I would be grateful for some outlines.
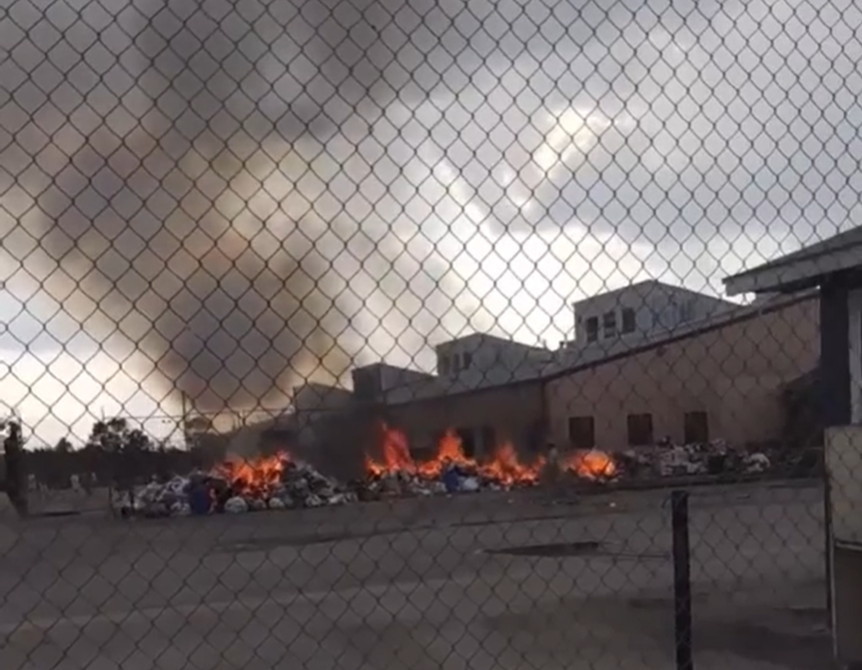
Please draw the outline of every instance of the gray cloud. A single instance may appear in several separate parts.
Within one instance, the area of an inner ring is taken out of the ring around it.
[[[448,268],[415,241],[409,255],[396,232],[416,235],[415,225],[381,218],[369,197],[386,196],[386,185],[372,174],[371,153],[390,174],[397,169],[369,131],[398,92],[381,81],[381,71],[393,61],[372,24],[390,25],[393,18],[371,3],[270,3],[185,3],[135,2],[112,6],[82,1],[52,4],[41,19],[18,2],[4,23],[0,41],[9,50],[4,80],[21,82],[8,96],[4,127],[10,128],[11,186],[2,201],[9,214],[7,254],[41,270],[43,286],[102,348],[123,359],[136,349],[144,354],[132,363],[146,376],[147,361],[155,364],[150,380],[165,393],[179,387],[203,409],[282,402],[289,385],[308,379],[339,380],[351,364],[396,355],[407,361],[424,350],[427,338],[452,324],[452,298],[446,293]],[[9,288],[21,288],[21,276],[10,279]]]
[[[515,1],[347,0],[297,1],[16,0],[0,23],[0,206],[0,266],[28,270],[5,278],[9,291],[27,301],[33,315],[16,321],[18,340],[62,343],[71,317],[94,343],[135,368],[159,395],[179,386],[204,408],[280,401],[287,386],[310,376],[323,380],[341,378],[352,361],[431,362],[427,344],[475,326],[535,337],[565,329],[566,302],[617,274],[615,281],[645,273],[676,277],[699,289],[743,264],[831,233],[859,218],[860,162],[860,12],[850,3],[804,2]]]

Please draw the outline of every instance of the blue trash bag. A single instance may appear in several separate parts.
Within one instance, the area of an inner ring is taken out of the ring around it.
[[[452,467],[445,470],[442,476],[442,481],[446,489],[447,493],[458,493],[461,489],[461,483],[462,477],[456,468]]]
[[[202,484],[195,484],[190,487],[188,494],[188,501],[192,514],[197,515],[205,515],[210,512],[212,505],[212,499],[208,488]]]

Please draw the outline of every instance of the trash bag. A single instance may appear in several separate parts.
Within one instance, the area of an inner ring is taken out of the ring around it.
[[[209,490],[206,485],[202,483],[191,485],[188,495],[188,504],[193,515],[208,515],[212,508],[213,500]]]
[[[458,493],[461,489],[461,482],[462,478],[455,468],[449,468],[442,474],[442,481],[445,487],[447,493]]]
[[[228,499],[224,506],[224,512],[234,514],[243,513],[248,511],[248,506],[245,500],[242,497],[236,496]]]
[[[463,492],[478,492],[480,489],[480,483],[477,477],[463,477],[460,481],[460,490]]]

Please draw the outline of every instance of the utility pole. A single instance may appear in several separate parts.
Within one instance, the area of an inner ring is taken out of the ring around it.
[[[191,445],[191,437],[189,427],[189,419],[188,400],[185,393],[181,391],[181,427],[183,440],[185,448],[189,449]]]

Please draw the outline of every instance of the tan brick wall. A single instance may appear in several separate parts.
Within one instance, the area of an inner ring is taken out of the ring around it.
[[[776,439],[780,436],[783,420],[779,395],[781,385],[816,367],[819,353],[818,301],[812,298],[759,316],[550,381],[545,388],[550,436],[561,445],[568,442],[568,417],[590,415],[594,417],[597,447],[612,450],[627,448],[627,414],[652,413],[655,438],[667,436],[682,441],[684,412],[705,411],[708,415],[710,436],[738,443]]]

